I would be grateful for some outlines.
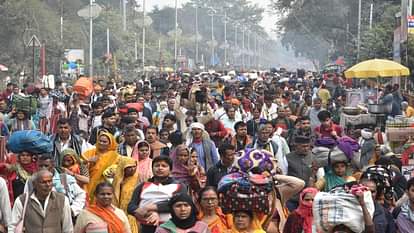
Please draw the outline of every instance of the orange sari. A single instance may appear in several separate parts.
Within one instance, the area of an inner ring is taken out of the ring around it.
[[[216,212],[217,218],[213,221],[209,223],[207,223],[208,225],[208,229],[209,229],[211,233],[221,233],[226,232],[231,229],[233,224],[233,220],[231,215],[226,215],[223,213],[222,212],[220,208],[218,207],[216,210]],[[200,220],[204,217],[204,214],[201,210],[198,217],[199,221]]]
[[[103,132],[99,136],[104,135],[109,138],[110,144],[108,150],[104,153],[98,154],[97,148],[93,148],[87,151],[82,155],[82,159],[88,161],[92,158],[97,156],[98,160],[94,164],[90,163],[89,168],[90,181],[87,186],[87,192],[90,198],[89,203],[92,204],[94,203],[94,194],[97,184],[98,184],[106,180],[105,174],[103,174],[109,170],[114,170],[116,167],[120,156],[117,152],[117,144],[113,135],[109,133]],[[97,142],[96,146],[99,147],[99,142]]]
[[[113,207],[110,207],[106,208],[101,206],[99,204],[93,205],[92,205],[86,209],[97,216],[107,223],[108,229],[108,233],[124,233],[125,231],[123,223],[111,208]]]

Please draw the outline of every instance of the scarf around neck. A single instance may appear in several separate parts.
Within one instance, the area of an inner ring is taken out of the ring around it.
[[[108,227],[108,233],[121,233],[125,232],[123,223],[120,218],[116,215],[113,209],[114,208],[110,206],[108,207],[104,207],[97,203],[87,208],[87,210],[94,214],[100,218],[105,222],[107,223]]]

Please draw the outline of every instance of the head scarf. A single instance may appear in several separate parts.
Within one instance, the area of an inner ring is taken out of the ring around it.
[[[197,211],[195,205],[192,200],[192,199],[188,194],[184,193],[181,193],[172,197],[170,200],[168,204],[170,208],[171,214],[171,219],[170,219],[176,226],[177,227],[181,229],[188,229],[192,227],[196,224],[197,220],[196,215],[197,217]],[[177,217],[173,209],[173,205],[178,202],[184,202],[188,203],[191,207],[191,211],[190,216],[186,219],[181,219]]]
[[[139,184],[138,175],[138,168],[132,176],[126,177],[124,173],[126,168],[130,167],[137,166],[137,160],[129,157],[122,156],[119,161],[118,164],[113,182],[114,191],[113,204],[122,210],[127,214],[128,205],[131,199],[136,186]],[[127,215],[128,221],[131,227],[132,233],[138,233],[138,226],[137,221],[135,217],[131,215]]]
[[[109,140],[109,146],[107,150],[108,151],[116,151],[118,146],[116,142],[115,138],[112,134],[107,132],[101,131],[101,133],[99,133],[99,135],[97,139],[96,146],[98,149],[102,146],[101,145],[99,141],[99,137],[104,136],[106,136]]]
[[[118,163],[118,165],[115,173],[115,177],[113,181],[114,193],[114,197],[113,201],[114,205],[122,209],[124,209],[121,205],[124,200],[126,204],[125,206],[125,211],[129,201],[132,196],[132,193],[137,183],[138,175],[137,171],[133,176],[128,177],[124,177],[124,173],[126,168],[130,167],[137,166],[137,160],[129,157],[121,157]],[[120,198],[122,195],[122,201]]]
[[[68,167],[67,168],[67,169],[76,174],[80,174],[80,164],[79,157],[74,149],[70,148],[67,148],[63,150],[60,155],[61,155],[61,157],[60,161],[62,162],[65,156],[67,156],[67,155],[71,157],[74,163],[72,166]],[[63,165],[62,163],[61,165]]]
[[[150,144],[147,141],[143,140],[139,140],[135,145],[132,152],[132,158],[137,161],[138,161],[138,165],[137,170],[139,173],[139,178],[138,176],[139,183],[147,181],[147,180],[153,176],[152,169],[152,159],[150,158],[151,150]],[[144,158],[140,158],[138,145],[142,143],[144,143],[148,146],[149,150],[148,156]]]
[[[303,201],[304,196],[309,193],[316,195],[317,192],[318,194],[318,190],[315,188],[309,187],[311,188],[306,188],[300,193],[299,208],[295,210],[303,219],[303,227],[304,233],[312,233],[313,214],[312,211],[312,203],[307,202]]]
[[[192,122],[190,126],[188,132],[187,130],[186,141],[186,145],[188,146],[192,144],[193,140],[193,138],[192,129],[197,128],[202,130],[203,131],[202,136],[203,139],[209,139],[209,137],[208,133],[205,129],[204,125],[198,122]]]
[[[189,174],[187,167],[180,162],[177,157],[181,150],[186,150],[189,155],[189,160],[191,160],[190,150],[184,145],[182,143],[180,146],[179,144],[173,152],[172,151],[171,157],[173,161],[173,163],[172,176],[176,179],[180,181],[187,182],[185,181],[189,182],[191,180],[191,176]]]
[[[82,154],[82,159],[87,161],[93,158],[99,157],[95,163],[89,164],[90,181],[87,186],[87,191],[89,194],[93,194],[98,183],[102,182],[106,180],[104,174],[106,170],[115,167],[120,157],[116,150],[117,148],[117,144],[113,135],[107,132],[103,132],[99,134],[99,136],[104,135],[109,138],[109,147],[107,151],[103,153],[98,153],[97,148],[93,148],[89,150]],[[90,204],[93,204],[94,196],[90,195]],[[99,148],[99,139],[96,145]]]

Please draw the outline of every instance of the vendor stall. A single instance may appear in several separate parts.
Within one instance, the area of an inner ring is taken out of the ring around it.
[[[345,73],[346,78],[373,79],[377,79],[377,84],[380,78],[391,77],[407,77],[410,73],[408,68],[396,62],[388,60],[382,59],[370,59],[357,64],[348,69]],[[377,87],[377,98],[375,103],[368,103],[366,106],[369,114],[375,116],[377,126],[384,130],[384,123],[387,117],[391,111],[391,105],[387,104],[383,104],[379,99],[379,90]],[[391,138],[396,139],[407,136],[412,131],[390,130]],[[386,126],[390,128],[388,123]],[[390,122],[391,126],[393,124]],[[402,135],[401,137],[398,135]]]
[[[376,122],[376,115],[370,114],[349,115],[343,112],[340,117],[340,126],[343,128],[353,127],[356,128],[363,128],[369,126],[373,126],[368,128],[373,128],[377,125]]]

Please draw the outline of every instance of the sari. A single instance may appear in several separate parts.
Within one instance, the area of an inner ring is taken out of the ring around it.
[[[124,177],[124,172],[126,168],[130,167],[137,166],[137,162],[135,159],[127,157],[121,157],[116,171],[115,173],[115,177],[113,182],[114,192],[113,204],[117,207],[124,211],[127,216],[131,229],[132,233],[138,233],[138,225],[135,216],[128,215],[127,211],[128,205],[132,197],[132,195],[138,182],[138,175],[137,170],[133,176],[128,177]]]
[[[152,160],[150,157],[151,152],[151,148],[149,143],[143,140],[137,142],[133,149],[132,154],[132,158],[139,162],[138,163],[137,170],[139,174],[138,179],[138,184],[146,181],[153,176],[152,167]],[[140,156],[139,151],[138,145],[143,142],[144,142],[146,143],[149,149],[149,155],[145,157]]]
[[[328,192],[334,188],[335,187],[340,186],[344,184],[352,181],[356,181],[355,177],[349,176],[348,177],[349,170],[347,170],[347,175],[344,177],[337,176],[333,170],[333,168],[326,168],[325,171],[325,176],[319,182],[319,180],[315,183],[315,187],[320,190],[323,191]]]
[[[109,170],[114,168],[118,162],[120,156],[117,152],[117,144],[113,135],[106,132],[102,132],[99,136],[104,135],[109,138],[109,147],[107,151],[103,153],[98,153],[98,148],[93,148],[87,151],[82,155],[82,159],[88,161],[92,158],[97,156],[98,157],[97,161],[93,164],[89,162],[89,169],[90,181],[87,186],[87,192],[90,197],[90,204],[94,204],[94,194],[97,184],[106,180],[105,174]],[[99,147],[99,139],[95,147]]]
[[[185,165],[182,164],[182,162],[178,161],[177,154],[178,153],[182,150],[186,150],[189,155],[189,160],[191,159],[190,151],[189,150],[185,145],[181,144],[182,145],[178,145],[171,155],[171,158],[173,162],[172,172],[171,173],[173,178],[174,178],[179,181],[184,183],[188,186],[191,182],[193,178],[190,173],[188,169]]]
[[[124,226],[122,221],[121,220],[110,207],[103,207],[98,204],[90,206],[86,209],[100,218],[107,224],[108,228],[108,233],[121,233],[125,232]]]
[[[171,153],[171,158],[173,162],[172,172],[171,173],[173,178],[181,183],[185,184],[188,188],[188,191],[194,202],[197,208],[200,209],[200,206],[198,204],[198,193],[205,185],[206,178],[206,174],[204,168],[198,165],[193,166],[189,169],[191,161],[191,155],[189,149],[183,144],[177,146],[175,150]],[[177,155],[181,150],[186,150],[189,155],[189,159],[186,166],[182,162],[178,161]]]
[[[206,222],[207,225],[208,223],[208,229],[209,229],[211,233],[219,233],[226,232],[230,229],[232,229],[232,216],[230,215],[226,215],[222,212],[220,207],[217,207],[216,210],[216,219],[209,223]],[[201,222],[205,214],[201,211],[200,211],[198,217],[198,218]]]

